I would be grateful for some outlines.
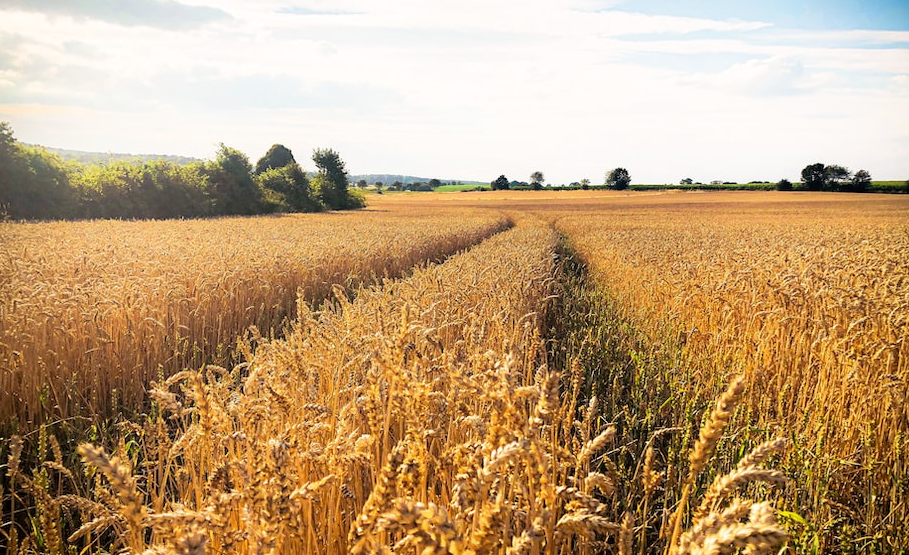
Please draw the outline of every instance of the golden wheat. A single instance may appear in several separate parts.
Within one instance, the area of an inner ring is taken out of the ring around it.
[[[280,333],[293,313],[298,296],[304,302],[320,302],[336,284],[346,287],[407,272],[414,264],[447,256],[509,225],[501,214],[472,214],[450,210],[442,213],[417,215],[380,213],[299,215],[188,221],[134,222],[109,221],[26,224],[0,223],[0,421],[7,423],[14,417],[24,432],[48,418],[86,417],[142,408],[147,383],[207,361],[229,363],[237,337],[253,324],[267,336]]]
[[[388,279],[402,272],[376,272],[380,284],[356,289],[334,287],[329,303],[314,307],[304,290],[283,338],[252,331],[235,345],[241,364],[219,366],[198,361],[188,370],[150,375],[152,410],[139,421],[120,423],[117,446],[80,448],[86,466],[77,473],[66,468],[65,453],[44,426],[28,439],[29,451],[17,436],[8,443],[9,510],[33,514],[34,531],[21,542],[15,525],[0,529],[11,549],[57,552],[65,536],[77,549],[142,553],[533,553],[774,553],[790,536],[755,482],[783,485],[784,474],[766,466],[771,459],[798,457],[818,415],[797,404],[805,392],[768,387],[787,377],[764,375],[781,369],[765,355],[761,374],[751,352],[774,348],[787,357],[786,343],[759,340],[777,337],[765,327],[785,308],[747,312],[764,301],[765,292],[744,277],[768,277],[757,269],[731,270],[717,286],[717,263],[733,269],[757,244],[773,253],[774,240],[747,227],[764,206],[752,199],[733,206],[747,216],[711,215],[713,239],[702,258],[659,246],[656,239],[696,241],[683,224],[701,211],[690,201],[650,195],[636,199],[612,196],[608,200],[629,213],[627,221],[563,196],[547,205],[528,195],[507,212],[517,226],[439,264],[418,269],[404,279]],[[682,350],[663,375],[646,374],[645,351],[631,353],[636,386],[654,389],[641,400],[668,389],[673,395],[658,406],[637,406],[616,386],[625,367],[589,369],[570,357],[562,368],[560,346],[550,335],[560,308],[555,232],[545,221],[554,222],[593,267],[593,277],[623,301],[621,317],[642,331],[656,351]],[[499,197],[452,196],[448,203],[470,205],[479,228],[501,222]],[[796,319],[808,305],[812,319],[827,320],[833,308],[801,301],[787,308]],[[381,201],[398,217],[419,205],[414,196]],[[765,440],[784,425],[796,431],[794,450],[785,439]],[[868,319],[850,322],[844,331],[865,340]],[[731,375],[739,373],[711,411],[706,402]],[[877,356],[900,369],[899,347]],[[812,486],[802,481],[784,491],[795,499]],[[770,226],[797,248],[786,224]],[[754,447],[744,457],[732,444],[735,439]],[[898,309],[892,318],[896,334],[904,332]],[[682,310],[693,306],[721,313],[704,315]],[[781,213],[801,205],[787,197]],[[326,280],[326,285],[355,283],[362,275],[348,281]],[[728,331],[710,327],[710,321],[734,327]],[[871,252],[861,263],[880,260]],[[722,307],[709,304],[721,293]],[[490,212],[478,209],[491,198]],[[735,343],[742,334],[752,343]]]
[[[711,395],[730,372],[746,374],[752,385],[740,418],[759,429],[787,428],[795,432],[796,447],[788,463],[808,480],[794,497],[793,507],[811,505],[812,519],[844,523],[855,528],[854,534],[887,543],[908,533],[909,509],[901,499],[909,474],[909,405],[905,402],[909,380],[909,273],[909,206],[904,198],[839,195],[788,196],[774,193],[753,194],[668,195],[624,200],[604,218],[601,204],[555,214],[559,226],[624,312],[620,316],[646,334],[649,344],[682,353],[677,365],[686,370],[668,378],[675,393],[690,401],[678,406],[679,414]],[[760,442],[766,437],[759,435],[749,441]]]

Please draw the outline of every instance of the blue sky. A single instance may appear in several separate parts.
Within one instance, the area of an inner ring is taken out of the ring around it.
[[[9,121],[21,141],[72,149],[212,157],[220,142],[244,150],[254,162],[273,142],[287,145],[306,168],[312,148],[331,147],[339,151],[353,173],[399,173],[447,179],[492,180],[500,174],[525,181],[537,169],[553,184],[587,179],[600,184],[609,168],[627,167],[636,183],[667,183],[690,177],[700,181],[797,178],[802,167],[818,161],[869,170],[876,179],[909,179],[909,2],[858,1],[530,0],[119,0],[0,0],[0,120]]]

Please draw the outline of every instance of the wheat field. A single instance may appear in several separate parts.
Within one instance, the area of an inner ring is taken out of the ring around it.
[[[151,374],[140,418],[126,418],[86,444],[52,422],[3,441],[0,454],[6,463],[0,531],[10,553],[534,553],[899,553],[906,540],[906,295],[909,200],[899,197],[762,193],[624,194],[577,191],[573,193],[387,195],[350,220],[384,218],[398,229],[407,218],[428,237],[440,214],[450,214],[479,234],[446,253],[476,244],[444,260],[438,253],[368,277],[334,281],[326,304],[312,303],[306,292],[281,322],[285,334],[236,331],[230,364],[196,360],[175,372]]]
[[[765,204],[709,207],[697,210],[664,208],[605,220],[594,215],[564,218],[559,225],[628,312],[625,316],[647,330],[652,342],[671,341],[676,347],[687,371],[670,377],[677,389],[712,392],[730,373],[748,376],[752,390],[741,417],[760,435],[774,429],[788,430],[796,444],[788,464],[806,483],[793,494],[792,510],[810,508],[817,526],[878,540],[905,536],[909,510],[906,505],[909,405],[905,402],[909,380],[909,280],[909,213],[901,203],[882,203],[877,211],[872,204],[814,203],[807,212],[801,206]]]
[[[24,432],[47,420],[75,418],[86,414],[112,415],[121,410],[141,409],[148,382],[203,363],[230,364],[238,335],[254,325],[264,334],[280,333],[297,302],[319,303],[336,284],[346,287],[402,274],[420,262],[437,260],[511,225],[501,214],[466,214],[458,210],[432,215],[382,214],[289,215],[258,218],[146,222],[112,221],[0,224],[0,422],[15,420]]]

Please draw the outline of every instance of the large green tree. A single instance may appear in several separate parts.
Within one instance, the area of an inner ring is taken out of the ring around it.
[[[362,198],[351,194],[349,190],[348,173],[344,162],[336,151],[326,148],[314,150],[312,158],[317,168],[317,172],[312,181],[312,187],[323,204],[330,209],[345,209],[358,208],[364,205]]]
[[[872,183],[872,178],[870,172],[861,168],[860,170],[856,171],[850,182],[849,190],[856,192],[863,192],[868,190]]]
[[[510,188],[510,185],[508,180],[504,175],[500,175],[500,176],[491,182],[491,186],[492,190],[506,190]]]
[[[826,166],[824,170],[825,176],[825,188],[829,190],[839,190],[844,188],[848,188],[848,185],[851,180],[851,172],[845,167],[834,164]]]
[[[821,163],[807,165],[801,172],[801,180],[804,188],[808,190],[815,191],[823,190],[826,182],[825,164]]]
[[[266,200],[270,205],[270,211],[293,212],[309,212],[322,210],[324,208],[317,198],[314,198],[307,175],[295,161],[282,167],[267,170],[257,177],[266,195]]]
[[[532,189],[536,190],[540,190],[543,186],[544,176],[541,171],[533,171],[530,176],[531,185]]]
[[[66,165],[59,157],[40,148],[25,146],[18,143],[8,122],[0,122],[0,215],[24,219],[50,219],[63,218],[72,216],[76,207],[76,198],[75,191],[71,185]]]
[[[613,189],[620,190],[627,189],[631,182],[630,174],[626,168],[618,167],[608,172],[606,179],[606,185]]]
[[[224,215],[249,215],[261,212],[262,206],[262,192],[253,179],[253,168],[247,156],[239,150],[227,146],[221,143],[215,160],[206,164],[205,169],[209,190],[213,201],[216,213]]]
[[[854,190],[856,184],[848,168],[836,164],[826,165],[819,163],[807,165],[801,172],[801,177],[804,189],[812,191],[823,191]]]
[[[259,175],[270,169],[282,168],[292,163],[296,163],[294,157],[291,151],[283,145],[279,144],[274,144],[269,149],[264,156],[257,161],[255,170],[255,174]]]

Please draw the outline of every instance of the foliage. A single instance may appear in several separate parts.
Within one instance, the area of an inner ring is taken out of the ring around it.
[[[776,185],[776,189],[780,191],[791,191],[793,188],[793,184],[787,179],[783,177]]]
[[[318,211],[324,208],[319,199],[314,196],[307,175],[295,161],[282,167],[267,170],[257,176],[258,182],[272,203],[273,209],[268,211],[287,212],[311,212]]]
[[[342,210],[362,207],[364,203],[362,196],[352,194],[349,190],[348,174],[345,164],[338,153],[331,149],[324,148],[314,150],[312,157],[318,172],[312,181],[312,189],[324,205],[331,209]]]
[[[855,192],[864,192],[868,190],[872,183],[871,173],[866,170],[860,168],[853,176],[848,185],[848,190]]]
[[[834,164],[833,165],[829,165],[824,168],[825,178],[825,188],[829,190],[840,190],[850,181],[851,173],[846,167]]]
[[[544,176],[541,171],[535,171],[530,174],[531,188],[534,190],[540,190],[543,188]]]
[[[85,164],[75,161],[64,162],[60,157],[42,148],[26,146],[17,142],[8,123],[0,121],[0,214],[12,219],[169,218],[203,217],[223,215],[249,215],[272,212],[314,211],[333,207],[314,194],[304,171],[294,162],[292,152],[281,145],[273,145],[258,163],[254,173],[246,154],[221,143],[213,161],[182,164],[162,159],[111,159],[101,164]],[[327,188],[333,193],[329,196],[344,209],[364,206],[363,196],[335,192],[333,188]]]
[[[226,215],[248,215],[261,213],[264,205],[262,191],[257,187],[253,177],[253,168],[247,156],[238,150],[227,146],[221,143],[218,151],[215,160],[205,164],[203,171],[214,208],[216,213]]]
[[[211,215],[214,210],[211,199],[207,192],[207,182],[203,176],[201,164],[182,166],[167,161],[153,161],[139,164],[116,160],[107,164],[84,166],[70,176],[77,189],[81,200],[77,216],[85,218],[137,218],[158,219],[182,217],[197,217]]]
[[[860,175],[853,177],[848,168],[836,164],[826,165],[819,163],[807,165],[801,172],[801,176],[804,189],[812,191],[849,191],[858,192],[867,190],[871,184],[871,174],[865,170],[860,170]]]
[[[14,138],[12,129],[7,122],[0,122],[0,211],[12,218],[33,219],[53,219],[73,216],[76,194],[70,185],[66,167],[59,157],[37,148],[22,146]]]
[[[608,172],[605,182],[608,187],[613,189],[620,190],[627,189],[631,182],[631,178],[627,169],[619,167]]]
[[[500,175],[500,176],[491,182],[491,186],[492,190],[505,190],[509,189],[510,185],[509,186],[509,181],[504,175]]]
[[[281,144],[274,144],[269,149],[264,156],[257,161],[255,170],[255,174],[259,175],[268,170],[282,168],[288,165],[296,162],[291,151]]]
[[[94,152],[73,150],[44,146],[40,146],[40,148],[58,156],[66,162],[72,161],[87,165],[97,165],[109,163],[113,161],[123,161],[133,163],[141,163],[162,160],[183,166],[203,161],[197,158],[178,155],[156,154],[141,154],[106,152]],[[23,142],[23,146],[39,146],[37,145],[26,145]]]
[[[817,163],[806,166],[801,173],[801,180],[804,188],[811,191],[818,191],[823,190],[827,179],[827,175],[824,163]]]

